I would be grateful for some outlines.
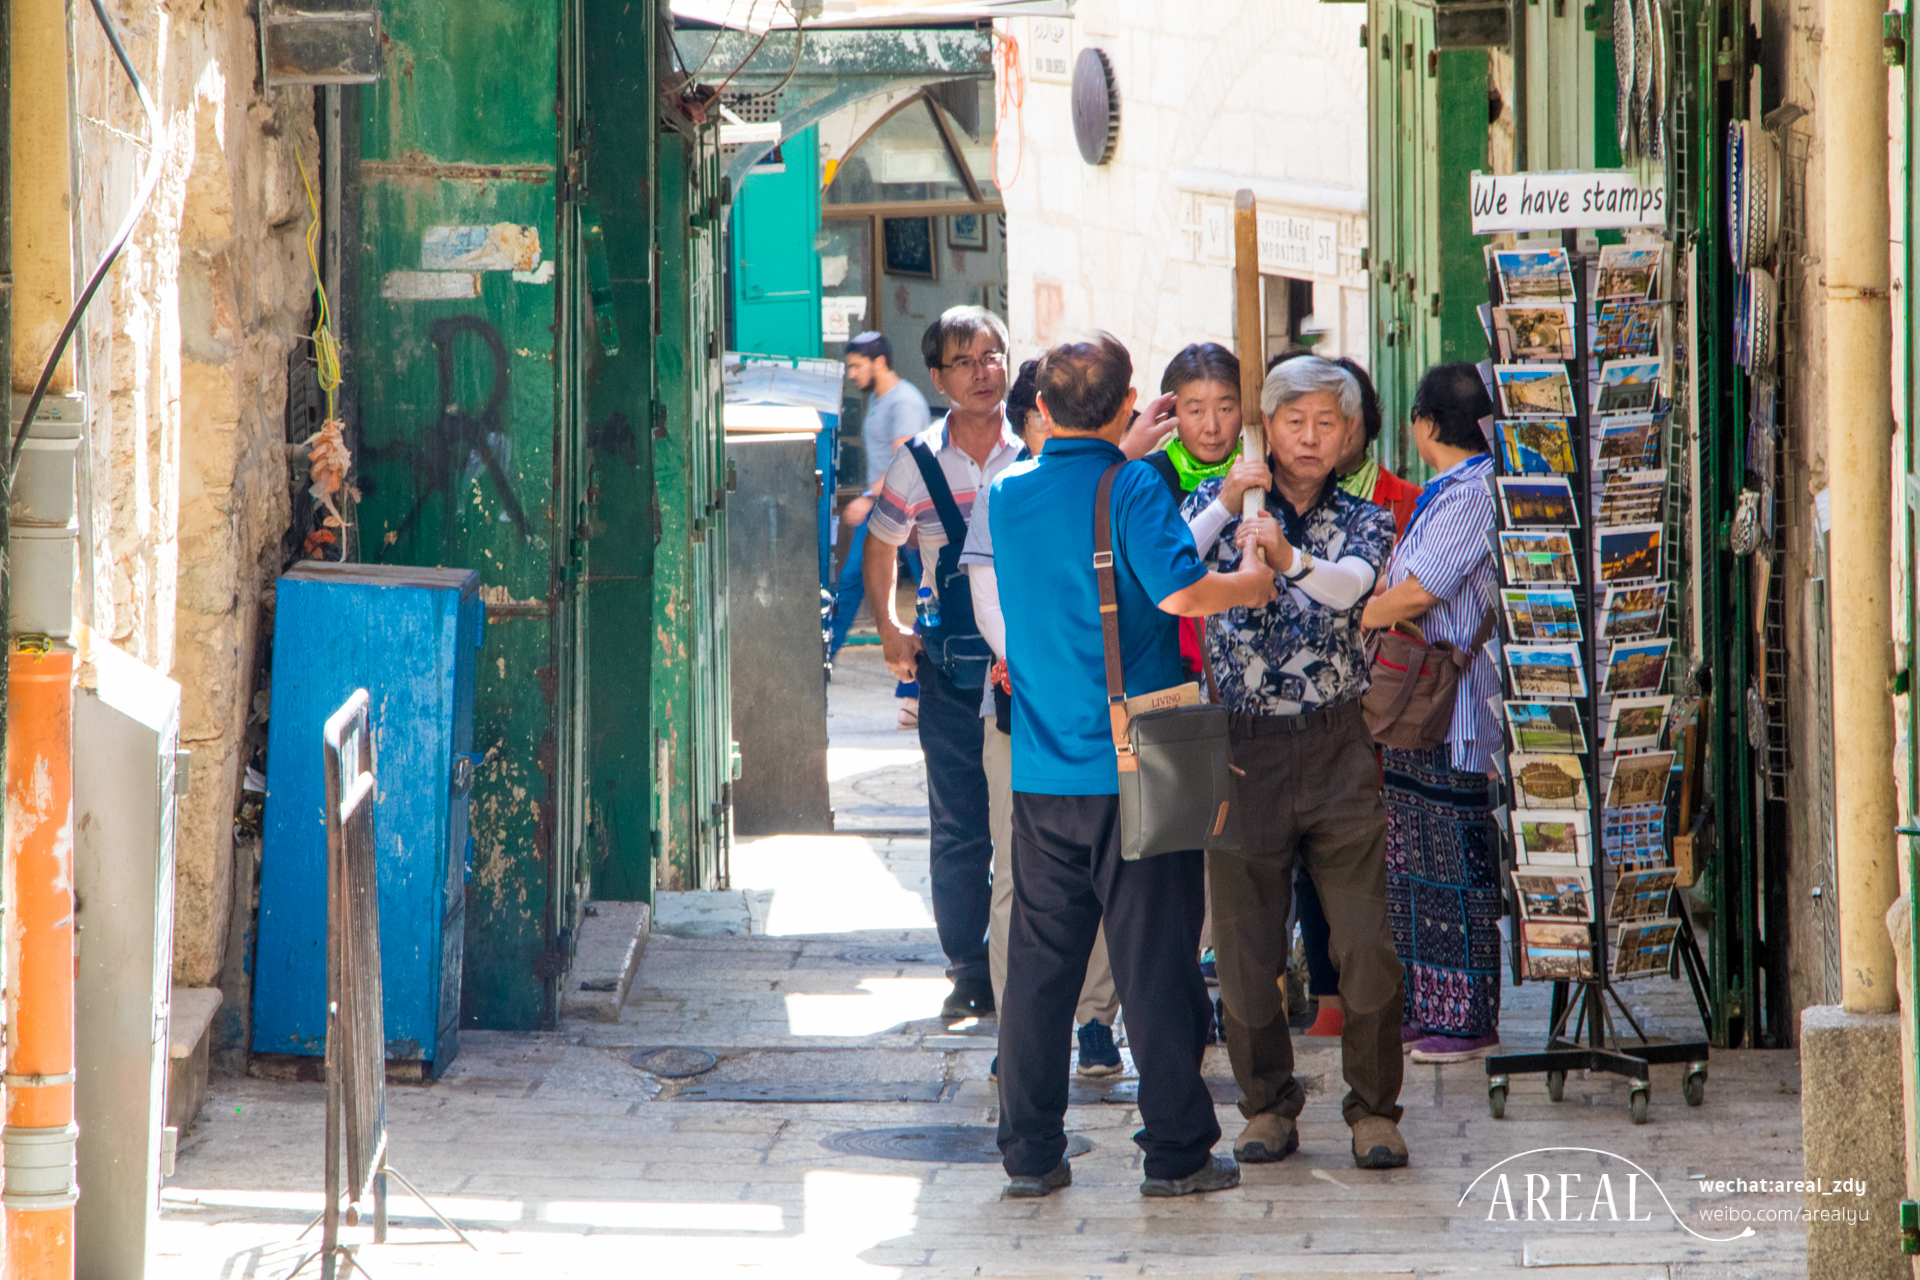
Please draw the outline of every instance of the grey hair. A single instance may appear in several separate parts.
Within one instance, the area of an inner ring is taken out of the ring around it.
[[[1342,417],[1350,420],[1358,418],[1362,411],[1362,395],[1357,382],[1347,370],[1327,359],[1313,356],[1301,356],[1281,362],[1268,371],[1261,391],[1261,408],[1264,415],[1271,416],[1281,408],[1305,396],[1320,392],[1333,392]]]

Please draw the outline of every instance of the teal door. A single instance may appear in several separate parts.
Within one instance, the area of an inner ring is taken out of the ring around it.
[[[809,128],[783,142],[784,172],[751,171],[735,200],[731,217],[732,285],[735,325],[734,348],[743,352],[812,358],[822,355],[821,264],[815,241],[821,226],[816,129]]]

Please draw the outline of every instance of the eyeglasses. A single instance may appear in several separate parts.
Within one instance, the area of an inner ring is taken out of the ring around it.
[[[978,369],[1000,370],[1006,368],[1007,360],[1005,351],[989,352],[977,360],[971,357],[963,357],[947,362],[943,367],[947,370],[965,376],[970,376]]]

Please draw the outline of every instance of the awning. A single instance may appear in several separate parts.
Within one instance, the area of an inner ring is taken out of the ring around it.
[[[770,30],[791,30],[799,11],[808,30],[971,23],[1021,16],[1070,17],[1073,0],[810,0],[690,0],[672,0],[671,9],[677,25],[700,24],[728,27],[758,35]]]

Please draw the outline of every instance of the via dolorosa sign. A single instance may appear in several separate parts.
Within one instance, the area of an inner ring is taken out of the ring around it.
[[[1667,213],[1664,175],[1653,174],[1643,178],[1632,171],[1557,172],[1489,175],[1476,171],[1470,175],[1471,221],[1473,234],[1551,230],[1664,227]]]

